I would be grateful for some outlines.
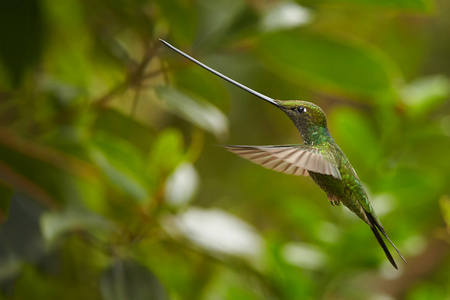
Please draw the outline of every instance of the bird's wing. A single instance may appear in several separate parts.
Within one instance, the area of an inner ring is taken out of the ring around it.
[[[308,176],[310,171],[323,174],[330,175],[338,179],[342,179],[338,168],[335,164],[331,162],[320,153],[319,149],[302,145],[270,146],[246,146],[228,145],[230,146],[225,146],[228,150],[246,159],[270,169],[288,174]]]

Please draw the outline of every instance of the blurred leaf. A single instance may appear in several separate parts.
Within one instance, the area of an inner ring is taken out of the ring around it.
[[[448,295],[447,286],[444,284],[430,280],[423,279],[418,281],[408,292],[405,299],[412,300],[418,300],[439,299],[445,299]]]
[[[193,198],[199,186],[199,182],[200,178],[196,170],[192,164],[185,162],[180,164],[168,179],[166,185],[165,189],[165,193],[166,201],[173,206],[178,207],[185,204]]]
[[[154,133],[152,129],[144,124],[137,121],[129,116],[118,110],[110,108],[106,108],[100,110],[95,121],[95,130],[99,130],[110,133],[119,138],[126,140],[143,151],[147,152],[152,141]]]
[[[9,210],[11,198],[13,194],[13,190],[10,185],[7,184],[1,180],[0,181],[0,225],[7,220],[9,214]]]
[[[215,42],[227,33],[228,30],[239,15],[245,8],[245,2],[238,0],[217,0],[213,1],[198,1],[199,17],[199,31],[198,36],[203,38],[199,42],[209,44]]]
[[[227,117],[219,110],[214,106],[207,102],[198,98],[194,98],[183,93],[172,87],[166,86],[160,86],[156,88],[158,96],[166,100],[167,108],[171,111],[179,116],[213,134],[218,138],[224,138],[228,132],[228,124]]]
[[[407,113],[413,116],[421,116],[425,115],[448,99],[450,95],[450,80],[444,76],[430,76],[428,77],[423,77],[415,80],[403,88],[402,93],[404,102],[407,106]]]
[[[289,263],[293,265],[309,269],[320,269],[323,265],[327,263],[328,257],[321,251],[319,247],[312,245],[304,243],[296,242],[290,242],[285,244],[281,250],[283,258]]]
[[[101,216],[88,211],[83,211],[79,209],[69,208],[62,211],[48,212],[43,214],[40,221],[42,233],[47,243],[51,244],[54,242],[64,234],[79,230],[92,232],[98,230],[105,232],[110,231],[114,228],[113,224],[105,219]]]
[[[221,267],[215,269],[214,276],[209,278],[208,283],[203,293],[205,299],[241,300],[257,300],[268,299],[279,300],[280,298],[273,296],[264,286],[260,286],[262,282],[261,278],[254,277],[250,277],[250,274],[244,269],[239,272],[233,272],[232,269]]]
[[[385,174],[376,181],[375,189],[394,194],[402,203],[407,203],[411,214],[413,213],[422,214],[425,219],[425,215],[431,216],[430,210],[435,210],[437,205],[429,205],[431,200],[437,197],[441,188],[446,186],[446,180],[437,172],[435,172],[425,169],[410,168],[400,165],[391,172]],[[420,207],[422,208],[419,210],[412,209],[416,207]]]
[[[293,28],[303,25],[311,23],[314,17],[314,13],[310,10],[292,1],[279,1],[281,2],[276,2],[273,6],[267,9],[262,21],[262,28],[267,31],[279,30]]]
[[[85,87],[90,79],[92,65],[90,65],[89,57],[86,53],[87,45],[90,39],[90,35],[83,20],[82,8],[79,2],[73,1],[66,2],[65,5],[55,5],[49,1],[45,1],[46,17],[52,39],[48,39],[48,46],[44,54],[51,57],[48,61],[48,68],[53,72],[58,74],[58,80],[73,84],[81,88]]]
[[[417,122],[415,119],[410,126],[410,129],[407,133],[403,131],[399,135],[400,139],[399,144],[403,146],[404,148],[402,152],[397,152],[399,156],[397,159],[400,164],[406,166],[413,166],[427,170],[433,170],[447,174],[450,170],[450,160],[445,159],[447,156],[450,145],[450,139],[445,133],[442,122],[444,120],[429,121],[427,117],[425,121]],[[446,177],[444,174],[442,178]]]
[[[264,241],[254,228],[242,220],[231,214],[219,209],[206,209],[191,207],[188,210],[174,217],[166,217],[164,224],[166,229],[173,234],[181,233],[185,237],[204,249],[212,252],[238,256],[247,259],[258,267],[261,263],[261,258]]]
[[[215,76],[211,76],[210,72],[205,72],[205,70],[195,65],[189,65],[192,67],[181,69],[173,75],[176,82],[176,86],[180,89],[184,90],[188,90],[190,93],[194,93],[204,99],[206,99],[214,105],[222,106],[228,104],[229,99],[227,95],[227,90],[224,84],[223,80]]]
[[[32,262],[37,262],[44,255],[46,250],[39,224],[39,220],[45,210],[35,200],[21,193],[17,192],[12,196],[8,220],[0,227],[0,270],[11,264],[15,266],[23,261]],[[0,275],[0,282],[4,279]]]
[[[433,1],[428,0],[322,0],[321,3],[328,3],[332,4],[341,3],[351,5],[371,6],[402,11],[425,12],[430,12],[434,7]]]
[[[394,81],[398,80],[395,68],[382,54],[366,45],[349,40],[342,40],[304,31],[282,31],[265,35],[260,38],[258,45],[258,50],[263,60],[272,71],[297,84],[302,80],[318,89],[336,90],[347,93],[365,97],[374,97],[389,94],[392,90]]]
[[[144,160],[135,147],[123,140],[106,134],[98,134],[94,138],[89,150],[91,158],[99,167],[110,181],[118,188],[136,200],[142,202],[146,200],[149,186],[149,179],[146,174]]]
[[[172,128],[161,131],[154,142],[152,149],[149,156],[149,163],[151,168],[153,172],[159,171],[166,174],[168,173],[172,173],[178,164],[184,159],[185,155],[183,149],[183,136],[176,128]]]
[[[361,168],[365,168],[373,171],[373,167],[378,163],[381,152],[381,145],[377,140],[376,133],[374,129],[366,116],[360,112],[356,110],[348,108],[340,108],[335,110],[334,110],[330,116],[330,126],[332,134],[351,161],[358,161],[360,164],[353,166],[357,169],[355,170],[368,171]]]
[[[197,11],[192,9],[187,2],[180,0],[157,0],[156,2],[159,6],[162,14],[168,24],[166,24],[168,30],[170,30],[170,34],[174,37],[174,39],[183,43],[187,43],[192,40],[195,34],[195,28],[197,24]]]
[[[101,283],[101,293],[104,300],[163,300],[168,299],[164,288],[154,274],[149,270],[143,266],[132,261],[125,261],[118,259],[102,273]]]
[[[75,196],[70,188],[75,188],[76,183],[74,179],[78,179],[90,186],[94,182],[96,173],[94,169],[85,162],[75,157],[59,151],[53,148],[24,139],[7,130],[4,129],[0,131],[0,176],[17,189],[24,191],[35,199],[47,205],[52,206],[59,202],[67,201]]]
[[[442,215],[444,220],[447,225],[447,229],[448,227],[450,230],[450,197],[448,196],[442,196],[439,200],[440,207]]]
[[[43,30],[40,0],[18,0],[16,1],[5,1],[0,4],[0,18],[1,22],[0,31],[0,64],[2,64],[10,75],[12,85],[16,87],[21,81],[25,71],[33,66],[39,60],[42,46]]]

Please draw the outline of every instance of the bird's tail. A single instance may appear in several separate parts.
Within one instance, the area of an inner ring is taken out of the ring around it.
[[[397,265],[385,243],[380,233],[381,232],[385,238],[386,238],[396,251],[402,260],[406,263],[406,260],[391,240],[390,240],[381,224],[375,218],[372,214],[368,213],[366,214],[371,224],[370,225],[371,229],[375,236],[378,242],[384,251],[386,256],[393,266],[397,269],[398,269]]]

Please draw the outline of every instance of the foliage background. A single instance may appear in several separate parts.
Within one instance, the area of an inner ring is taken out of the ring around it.
[[[450,2],[442,0],[338,0],[305,1],[175,0],[91,1],[17,0],[0,3],[0,217],[0,299],[394,299],[450,299],[449,246],[450,200],[449,196],[450,150]],[[323,192],[311,180],[272,172],[225,152],[218,144],[298,144],[300,137],[286,116],[266,103],[226,83],[162,46],[157,38],[163,38],[233,78],[265,94],[280,99],[304,99],[316,103],[327,112],[330,131],[352,163],[369,192],[373,204],[389,234],[409,262],[396,271],[389,264],[367,226],[343,208],[332,208]]]

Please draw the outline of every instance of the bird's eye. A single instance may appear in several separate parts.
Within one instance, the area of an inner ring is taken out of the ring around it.
[[[301,113],[305,113],[307,111],[306,107],[302,106],[300,106],[296,108],[296,112]]]

